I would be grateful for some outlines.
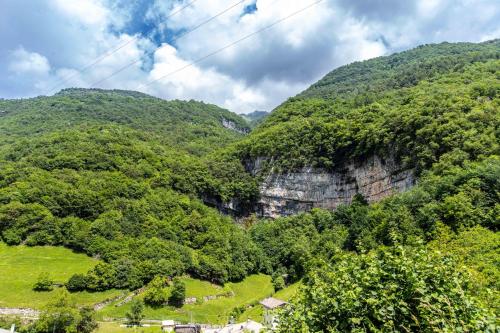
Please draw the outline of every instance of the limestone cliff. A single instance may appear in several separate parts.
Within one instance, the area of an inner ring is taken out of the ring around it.
[[[413,170],[402,168],[393,158],[383,159],[377,156],[372,156],[363,161],[345,163],[332,171],[310,168],[304,168],[298,171],[287,173],[270,173],[264,179],[260,187],[260,199],[255,208],[257,215],[274,218],[281,216],[295,214],[302,211],[306,211],[316,207],[334,210],[340,205],[350,203],[356,193],[360,193],[369,202],[376,202],[391,194],[404,191],[413,186],[416,181]],[[259,159],[251,164],[249,171],[255,174],[259,173],[263,160]]]

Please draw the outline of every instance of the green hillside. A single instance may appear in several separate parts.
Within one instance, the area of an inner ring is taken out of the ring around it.
[[[57,290],[38,292],[33,290],[33,286],[41,273],[47,273],[55,284],[64,284],[72,274],[85,273],[96,265],[99,261],[82,254],[75,253],[61,247],[45,247],[9,246],[0,242],[0,269],[2,273],[2,280],[0,284],[0,307],[12,307],[40,309],[57,294]],[[99,293],[80,292],[73,295],[78,305],[91,305],[122,294],[117,289]]]
[[[262,271],[263,263],[259,251],[246,234],[227,217],[203,204],[200,198],[222,198],[245,195],[239,177],[227,182],[217,176],[220,172],[216,162],[207,162],[202,156],[240,138],[247,129],[245,120],[229,111],[199,102],[165,101],[135,92],[69,89],[53,96],[22,100],[4,100],[0,102],[0,138],[0,232],[2,240],[9,245],[61,245],[105,260],[87,274],[84,282],[74,286],[75,290],[99,291],[114,288],[139,288],[158,274],[171,276],[187,273],[197,277],[221,283],[231,280],[240,280],[249,274]],[[238,131],[224,127],[223,121],[231,122]],[[241,177],[252,183],[250,176],[240,172]],[[244,169],[233,162],[236,168]]]
[[[274,168],[291,169],[307,166],[330,168],[347,159],[362,159],[374,153],[384,156],[393,155],[401,160],[405,167],[416,167],[419,171],[427,169],[444,154],[464,154],[466,158],[475,159],[498,153],[498,141],[499,109],[498,98],[500,87],[498,80],[500,61],[500,40],[478,44],[443,44],[423,46],[403,53],[352,64],[336,69],[306,91],[287,101],[271,113],[253,133],[238,144],[237,153],[243,161],[264,157],[273,161]]]
[[[360,104],[365,104],[376,98],[378,94],[389,90],[415,86],[421,81],[430,79],[444,73],[460,71],[470,63],[486,61],[492,59],[498,59],[499,39],[482,43],[447,43],[422,45],[410,50],[383,57],[376,58],[365,61],[352,63],[334,70],[300,94],[296,98],[320,98],[333,100],[342,99],[355,99],[351,101]]]
[[[95,125],[101,125],[118,124],[127,128],[160,135],[164,143],[178,147],[198,155],[202,154],[229,143],[241,137],[241,133],[249,130],[247,123],[244,119],[237,115],[214,105],[193,101],[167,101],[137,92],[116,90],[84,89],[66,89],[50,97],[42,97],[18,100],[0,100],[0,136],[2,143],[14,141],[19,138],[29,137],[80,126],[91,127]],[[234,123],[234,127],[240,132],[223,127],[223,119]]]

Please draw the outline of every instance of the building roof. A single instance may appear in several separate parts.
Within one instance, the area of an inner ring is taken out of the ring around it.
[[[161,325],[164,326],[174,326],[175,324],[174,320],[162,320]]]
[[[283,306],[284,305],[288,303],[285,301],[271,297],[267,298],[263,299],[265,300],[260,301],[260,304],[264,306],[267,309],[272,309]]]

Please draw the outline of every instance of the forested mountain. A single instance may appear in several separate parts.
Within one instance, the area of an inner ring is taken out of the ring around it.
[[[171,145],[197,155],[202,155],[210,151],[214,148],[218,148],[241,137],[240,132],[247,132],[249,128],[245,120],[235,114],[214,105],[193,101],[167,101],[137,92],[114,90],[86,89],[65,89],[51,97],[42,97],[18,100],[0,100],[0,137],[3,143],[22,138],[80,126],[90,127],[94,125],[117,124],[132,129],[160,135],[164,143]],[[235,130],[227,129],[223,126],[223,120],[234,125]]]
[[[347,159],[362,159],[371,154],[378,153],[383,156],[395,155],[408,167],[416,167],[420,171],[427,168],[444,154],[459,150],[473,158],[494,152],[497,148],[498,115],[495,111],[498,107],[498,60],[500,56],[500,40],[477,44],[468,43],[428,45],[394,55],[351,64],[335,70],[301,94],[288,100],[270,114],[259,127],[239,144],[238,153],[243,160],[252,160],[262,156],[272,161],[273,167],[288,170],[306,166],[334,168],[336,164]]]
[[[301,94],[288,100],[275,110],[250,134],[229,149],[261,182],[261,205],[283,206],[286,214],[325,204],[321,196],[329,196],[334,200],[347,195],[351,204],[337,206],[334,213],[318,209],[266,223],[261,221],[251,228],[252,237],[263,247],[278,281],[281,273],[290,281],[303,278],[305,285],[282,317],[281,332],[320,332],[493,331],[497,330],[500,299],[498,231],[500,211],[500,103],[500,40],[477,44],[468,43],[428,45],[397,54],[348,65],[333,71]],[[393,172],[416,179],[414,187],[405,193],[395,194],[390,187],[395,180]],[[369,204],[362,194],[382,190],[378,203]],[[390,164],[397,168],[386,169],[388,182],[378,181],[378,167]],[[493,309],[493,316],[479,309],[483,307]],[[329,178],[334,184],[320,183]],[[364,183],[357,178],[361,173],[364,178]]]
[[[238,190],[238,178],[226,181],[215,176],[219,169],[216,162],[205,161],[203,156],[215,149],[235,141],[249,128],[241,117],[212,105],[197,102],[165,101],[136,92],[69,89],[52,96],[21,100],[0,100],[0,230],[2,240],[8,244],[49,245],[63,245],[105,261],[72,289],[101,290],[111,288],[138,288],[158,274],[172,276],[188,272],[205,279],[221,282],[240,279],[252,272],[260,271],[263,266],[259,251],[244,232],[227,217],[201,203],[201,197],[232,197]],[[224,123],[231,123],[233,128],[224,127]]]

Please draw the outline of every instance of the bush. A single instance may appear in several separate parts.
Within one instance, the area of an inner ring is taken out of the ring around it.
[[[50,277],[50,275],[46,272],[42,272],[33,286],[33,290],[38,291],[49,291],[53,290],[53,281]]]
[[[73,274],[65,285],[67,290],[72,292],[77,291],[82,291],[86,289],[87,287],[87,278],[82,274]]]
[[[165,289],[165,282],[164,278],[157,276],[149,283],[148,288],[144,295],[144,300],[146,304],[156,307],[160,306],[167,303],[169,297],[167,292]]]
[[[469,294],[468,277],[456,270],[454,262],[437,254],[428,252],[424,247],[407,250],[399,245],[389,249],[381,249],[368,254],[354,255],[346,254],[340,255],[334,263],[315,269],[305,280],[305,286],[301,291],[297,300],[285,310],[281,317],[280,332],[461,332],[480,332],[488,331],[488,315]]]

